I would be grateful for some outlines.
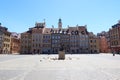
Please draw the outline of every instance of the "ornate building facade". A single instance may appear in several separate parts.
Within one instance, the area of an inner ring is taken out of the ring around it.
[[[11,34],[6,27],[4,27],[0,25],[0,53],[3,54],[10,54],[10,47],[11,39],[11,35],[10,37]]]
[[[92,53],[97,52],[99,52],[99,46],[98,48],[99,40],[98,42],[97,38],[94,38],[96,41],[94,44],[96,47],[94,49],[90,47],[92,45],[88,42],[90,42],[91,37],[89,37],[89,31],[88,33],[86,24],[85,26],[79,26],[77,25],[73,27],[68,26],[67,28],[63,28],[62,25],[62,21],[60,18],[58,21],[58,27],[56,28],[55,29],[53,25],[52,28],[46,28],[45,22],[41,23],[37,23],[36,22],[35,27],[30,28],[28,31],[21,34],[21,52],[24,53],[41,54],[41,53],[46,54],[51,54],[49,53],[56,54],[57,54],[60,49],[62,48],[65,52],[66,53],[76,54],[81,53],[81,54],[84,53],[88,53],[92,51]],[[93,40],[93,38],[91,39]]]
[[[120,20],[117,24],[113,25],[111,29],[109,29],[110,41],[111,51],[113,52],[120,53]]]
[[[11,38],[10,51],[11,54],[19,54],[20,52],[20,34],[18,34],[14,32],[11,33]]]
[[[98,37],[91,32],[89,34],[89,45],[90,53],[99,53],[100,51],[100,46],[99,45],[100,41]]]

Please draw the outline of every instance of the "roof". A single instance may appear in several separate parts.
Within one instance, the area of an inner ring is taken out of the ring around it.
[[[51,28],[44,28],[43,30],[43,34],[51,34]]]

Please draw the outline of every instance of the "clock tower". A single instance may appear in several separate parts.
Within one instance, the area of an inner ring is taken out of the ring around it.
[[[62,29],[62,22],[61,17],[58,22],[58,28],[61,29]]]

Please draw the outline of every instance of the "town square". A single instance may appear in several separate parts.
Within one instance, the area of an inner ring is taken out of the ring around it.
[[[75,55],[68,54],[65,56],[65,60],[58,60],[58,55],[0,55],[0,80],[120,80],[120,65],[119,63],[120,59],[120,55],[115,55],[114,57],[111,53],[107,54],[100,53],[102,54],[73,54]]]

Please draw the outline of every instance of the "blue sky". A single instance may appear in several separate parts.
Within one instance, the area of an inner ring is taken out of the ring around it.
[[[104,31],[108,31],[111,26],[117,23],[120,18],[120,0],[0,0],[0,22],[1,22],[3,26],[7,27],[11,32],[19,32],[17,33],[25,32],[29,28],[34,26],[35,24],[35,22],[43,22],[44,18],[46,21],[46,23],[47,27],[51,27],[53,24],[56,28],[57,26],[59,17],[60,18],[62,19],[63,27],[67,27],[67,25],[71,26],[82,25],[87,25],[88,32],[89,31],[95,33],[95,34],[104,30]]]

